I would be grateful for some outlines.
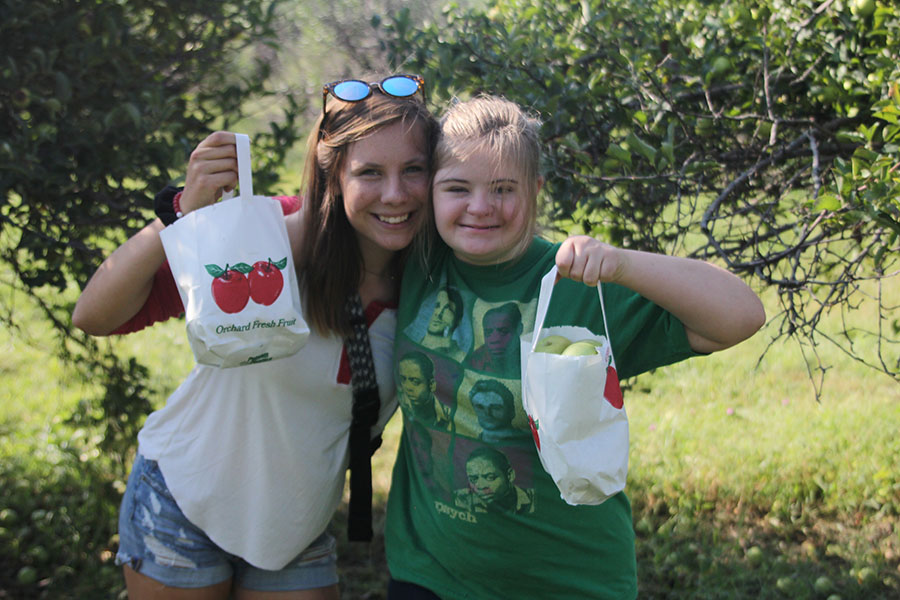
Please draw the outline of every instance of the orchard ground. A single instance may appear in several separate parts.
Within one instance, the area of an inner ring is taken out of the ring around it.
[[[641,598],[800,598],[884,599],[900,597],[900,437],[900,389],[896,383],[823,344],[816,349],[830,367],[818,403],[799,347],[789,342],[767,347],[772,334],[765,329],[745,344],[712,356],[690,360],[626,382],[625,400],[631,424],[631,464],[627,491],[633,503]],[[117,504],[123,481],[109,477],[111,459],[99,450],[99,433],[67,424],[67,416],[80,400],[95,391],[52,357],[54,343],[38,322],[36,309],[14,296],[9,306],[25,315],[34,311],[33,327],[0,331],[0,373],[0,598],[124,598],[120,570],[113,565]],[[335,517],[344,599],[383,599],[387,574],[380,531],[401,422],[395,417],[387,427],[385,445],[375,456],[375,539],[371,546],[344,542],[344,511]],[[176,321],[112,342],[121,354],[137,356],[151,368],[152,383],[160,389],[159,402],[176,386],[193,364],[181,322]],[[771,316],[777,309],[772,297],[765,298]],[[863,348],[874,341],[862,337],[856,342]]]

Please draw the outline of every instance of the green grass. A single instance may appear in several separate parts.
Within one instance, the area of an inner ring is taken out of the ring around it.
[[[772,333],[765,328],[747,342],[714,355],[693,359],[637,378],[627,400],[632,434],[632,480],[648,486],[665,484],[676,487],[713,482],[721,494],[757,505],[794,499],[798,486],[814,494],[818,503],[829,509],[854,510],[876,501],[881,503],[897,501],[897,491],[886,493],[882,480],[900,472],[900,441],[895,434],[900,421],[900,388],[896,381],[869,368],[824,343],[819,354],[827,368],[824,386],[818,401],[803,355],[795,342],[771,344]],[[862,353],[871,353],[875,340],[857,345]],[[874,319],[876,314],[871,310],[858,317]],[[894,291],[900,290],[900,281],[892,281]]]
[[[634,504],[643,597],[761,598],[826,598],[835,593],[845,598],[892,598],[900,596],[900,582],[897,571],[900,554],[900,438],[900,387],[890,377],[875,372],[833,348],[821,347],[821,357],[829,368],[819,402],[802,354],[795,343],[769,345],[772,334],[765,329],[744,344],[711,356],[694,359],[636,378],[625,398],[631,425],[631,459],[628,490]]]
[[[769,344],[773,333],[765,330],[739,347],[672,366],[627,382],[626,403],[631,423],[631,462],[628,491],[634,507],[642,598],[826,598],[835,593],[842,598],[900,598],[900,435],[900,385],[824,344],[819,355],[829,367],[818,403],[803,354],[794,342]],[[119,572],[110,562],[115,545],[115,502],[122,483],[104,480],[95,432],[66,425],[65,418],[78,401],[96,391],[53,357],[55,342],[30,305],[14,294],[7,305],[25,325],[21,331],[0,331],[0,598],[116,598],[122,590]],[[180,320],[110,342],[120,354],[137,356],[150,367],[155,387],[172,390],[191,367],[192,360]],[[382,598],[386,576],[381,536],[370,546],[341,543],[340,560],[345,598]],[[397,417],[389,424],[384,447],[375,459],[376,529],[380,526],[400,427]],[[27,585],[16,582],[19,571],[33,567],[36,581]],[[335,531],[342,536],[343,513],[335,519]],[[870,351],[871,340],[859,339],[860,350]],[[873,313],[862,310],[857,318],[871,320]],[[775,300],[765,297],[772,316]]]

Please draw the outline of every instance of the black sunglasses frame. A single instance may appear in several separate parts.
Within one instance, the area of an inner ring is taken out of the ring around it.
[[[425,83],[424,77],[418,75],[401,73],[389,76],[377,82],[367,82],[356,79],[345,79],[332,82],[324,85],[322,95],[323,109],[323,121],[326,114],[326,105],[327,95],[330,93],[339,100],[346,102],[360,102],[371,96],[375,89],[388,96],[400,98],[413,97],[417,92],[421,91],[423,96],[423,100],[427,102]],[[335,87],[346,82],[356,82],[368,86],[368,93],[364,96],[355,100],[346,100],[336,95],[334,91]],[[417,87],[411,94],[400,96],[391,93],[385,90],[382,84],[386,81],[395,78],[406,78],[416,83]]]

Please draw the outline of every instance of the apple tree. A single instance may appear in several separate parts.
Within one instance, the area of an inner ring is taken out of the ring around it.
[[[785,336],[800,342],[818,390],[827,367],[815,357],[819,343],[832,343],[900,382],[900,320],[896,314],[900,237],[900,8],[882,0],[729,0],[712,3],[699,0],[582,0],[578,2],[496,0],[483,9],[446,8],[447,26],[415,29],[402,20],[384,24],[385,45],[399,65],[425,74],[434,105],[480,92],[502,94],[539,114],[544,123],[547,223],[561,233],[590,233],[625,247],[684,254],[718,262],[760,285],[777,289],[783,311],[769,319],[774,341]],[[853,320],[861,301],[871,299],[878,308],[874,320]],[[832,310],[844,315],[842,331],[826,331],[821,318]]]
[[[61,351],[96,381],[104,382],[106,394],[95,402],[87,400],[77,416],[106,428],[106,448],[123,450],[133,446],[139,416],[149,409],[145,367],[134,361],[122,362],[98,343],[69,328],[74,293],[64,293],[71,282],[83,284],[106,253],[152,219],[152,197],[165,184],[183,173],[189,151],[212,129],[227,128],[244,117],[256,102],[276,94],[267,85],[272,73],[266,56],[276,45],[274,28],[281,0],[187,0],[175,3],[158,0],[93,0],[86,2],[7,0],[0,5],[0,233],[0,260],[4,274],[3,283],[29,295],[63,335]],[[263,190],[272,185],[285,153],[304,132],[293,124],[306,102],[281,95],[281,115],[254,138],[257,184]],[[5,303],[0,316],[5,327],[17,327],[15,305]]]

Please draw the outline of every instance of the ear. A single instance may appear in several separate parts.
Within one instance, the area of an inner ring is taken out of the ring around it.
[[[536,195],[540,192],[542,188],[545,181],[544,177],[540,174],[537,179],[536,191]]]

